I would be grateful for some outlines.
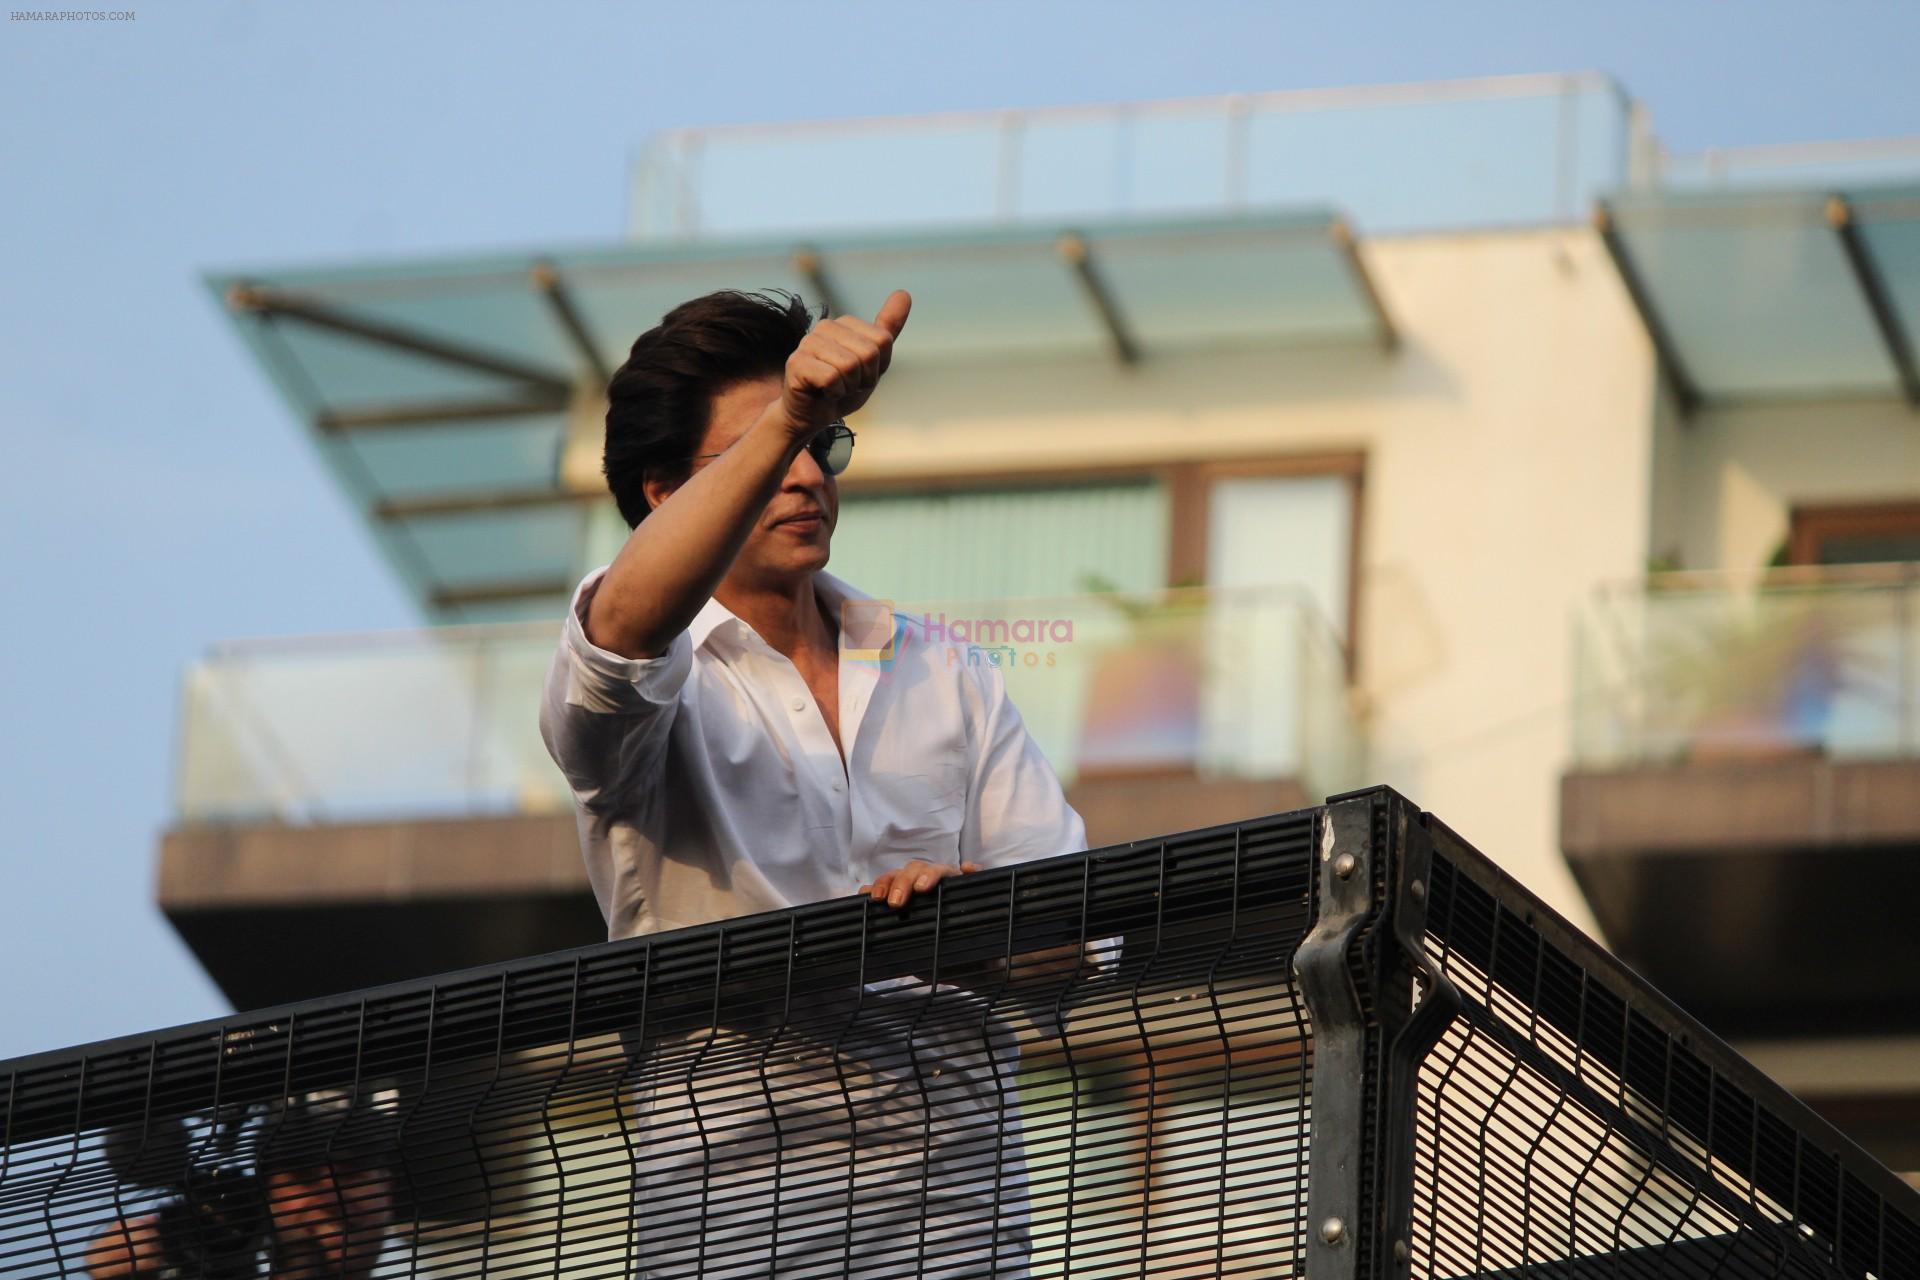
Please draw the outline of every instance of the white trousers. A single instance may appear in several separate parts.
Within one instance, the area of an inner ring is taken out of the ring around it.
[[[650,1041],[641,1048],[641,1086],[634,1091],[636,1167],[633,1231],[642,1280],[828,1280],[1027,1280],[1030,1249],[1027,1184],[1017,1093],[1018,1043],[1010,1026],[986,1013],[986,1001],[955,988],[871,987],[860,993],[795,994],[787,1028],[718,1029]]]

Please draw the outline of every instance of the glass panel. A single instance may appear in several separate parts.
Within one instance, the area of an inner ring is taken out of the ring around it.
[[[1153,212],[1337,203],[1370,232],[1578,220],[1598,193],[1622,186],[1627,176],[1628,104],[1618,85],[1600,76],[1571,75],[999,112],[966,117],[903,117],[674,134],[646,151],[637,168],[632,224],[638,237],[941,225],[964,221],[1123,217]],[[840,180],[847,173],[885,173],[884,189]]]
[[[582,503],[562,503],[549,506],[412,519],[397,522],[397,535],[410,541],[426,562],[435,585],[454,589],[545,580],[571,582],[582,553],[585,517]]]
[[[993,216],[1001,150],[999,130],[991,121],[925,122],[906,130],[879,121],[834,134],[798,129],[774,133],[708,134],[692,165],[697,179],[697,227],[702,234],[743,234],[830,226],[838,228],[888,228],[911,222],[984,221]],[[883,181],[863,180],[881,174]]]
[[[1920,169],[1920,140],[1906,138],[1725,149],[1663,158],[1659,179],[1669,187],[1698,187],[1774,189],[1784,186],[1820,187],[1825,190],[1894,182],[1911,182]]]
[[[571,594],[571,581],[563,587],[558,585],[563,579],[556,579],[556,589],[550,594],[543,593],[501,600],[476,600],[449,606],[436,612],[436,620],[443,623],[463,625],[540,623],[547,626],[556,637]]]
[[[1656,580],[1649,590],[1607,593],[1582,618],[1576,664],[1575,757],[1590,767],[1776,755],[1822,755],[1838,758],[1904,757],[1920,750],[1920,629],[1920,581],[1898,568],[1793,574],[1762,585],[1721,583],[1698,574]]]
[[[1615,209],[1615,220],[1626,248],[1689,373],[1706,395],[1733,397],[1786,393],[1809,395],[1854,392],[1892,393],[1895,389],[1890,361],[1837,235],[1824,216],[1825,198],[1817,193],[1627,200]]]
[[[1130,151],[1122,171],[1125,181],[1123,209],[1131,213],[1197,213],[1224,208],[1230,201],[1232,176],[1231,133],[1237,126],[1227,113],[1204,114],[1167,110],[1130,117],[1125,124]],[[1324,192],[1314,203],[1325,203],[1332,195]]]
[[[1133,334],[1151,349],[1308,338],[1368,340],[1376,333],[1376,321],[1343,254],[1333,245],[1326,219],[1316,219],[1308,229],[1210,233],[1183,238],[1094,237],[1093,256]]]
[[[737,251],[722,260],[709,253],[686,260],[623,251],[620,255],[582,255],[577,258],[559,257],[558,264],[570,282],[571,294],[587,328],[602,346],[603,357],[611,370],[624,362],[638,336],[660,323],[668,311],[689,300],[720,289],[752,291],[782,289],[815,303],[811,288],[793,270],[790,252],[773,255]]]
[[[564,417],[555,414],[520,418],[372,429],[322,439],[325,450],[348,453],[373,477],[376,497],[400,498],[507,489],[535,488],[553,484],[565,427]]]
[[[1344,677],[1331,631],[1296,592],[1283,589],[1256,588],[1237,591],[1197,590],[991,600],[893,600],[895,611],[916,621],[946,664],[985,664],[999,670],[1027,728],[1065,782],[1084,770],[1189,769],[1210,776],[1302,778],[1312,790],[1337,791],[1359,761],[1349,716],[1327,712],[1343,704]],[[1310,723],[1317,732],[1310,740],[1302,728]]]
[[[1252,203],[1291,204],[1336,201],[1367,232],[1570,221],[1582,217],[1596,195],[1619,185],[1626,176],[1627,127],[1624,99],[1612,83],[1569,77],[1554,88],[1528,92],[1469,91],[1447,100],[1422,100],[1416,95],[1368,101],[1364,90],[1319,110],[1281,105],[1254,111],[1249,134],[1248,198]]]
[[[1119,202],[1124,185],[1128,142],[1124,120],[1104,111],[1055,115],[1033,114],[1021,122],[1016,140],[1018,160],[1011,197],[1023,219],[1075,217],[1092,218],[1108,217]]]
[[[1610,82],[1597,85],[1583,85],[1562,97],[1563,127],[1555,162],[1559,165],[1557,207],[1564,208],[1568,218],[1589,218],[1599,199],[1627,187],[1632,176],[1628,158],[1634,146],[1634,128],[1630,119],[1628,99],[1619,86]]]
[[[916,305],[909,332],[912,358],[1027,352],[1044,355],[1104,349],[1107,339],[1097,317],[1050,237],[1032,236],[977,244],[918,245],[896,249],[843,248],[833,252],[828,266],[850,309],[871,318],[892,289],[904,288],[914,295]]]
[[[571,377],[581,363],[549,303],[533,286],[531,258],[502,270],[499,266],[470,268],[457,274],[411,266],[402,274],[391,272],[377,277],[356,271],[337,278],[298,272],[275,280],[276,286],[336,306],[349,314],[463,346],[496,353],[546,370],[561,378]]]
[[[1561,133],[1561,99],[1557,95],[1470,100],[1414,107],[1398,102],[1314,110],[1257,110],[1250,124],[1249,201],[1256,204],[1295,205],[1336,198],[1368,232],[1426,226],[1548,221],[1576,215],[1573,209],[1561,209],[1554,160]]]
[[[180,776],[180,814],[190,820],[285,818],[312,820],[551,810],[571,803],[563,780],[545,756],[531,712],[556,639],[553,627],[479,635],[460,631],[304,645],[267,645],[230,652],[194,667],[187,682]]]
[[[282,318],[271,322],[273,334],[304,375],[303,380],[318,389],[323,408],[342,410],[453,399],[510,398],[524,392],[525,384],[506,376],[428,358],[392,346]],[[264,323],[251,317],[239,317],[240,324]]]
[[[234,647],[192,668],[185,685],[178,804],[183,820],[366,820],[460,814],[564,812],[571,800],[540,739],[535,711],[559,634],[557,600],[535,624],[443,628],[433,632]],[[896,610],[922,620],[947,663],[988,663],[1001,671],[1022,720],[1065,781],[1083,768],[1190,767],[1203,774],[1298,778],[1311,795],[1358,786],[1359,738],[1345,702],[1344,675],[1328,627],[1295,593],[1262,588],[1231,592],[1152,592],[990,601],[896,601]]]
[[[565,786],[556,786],[556,767],[537,731],[538,695],[544,685],[562,629],[561,620],[566,605],[563,599],[557,609],[550,609],[545,644],[538,643],[538,626],[527,626],[534,636],[524,643],[474,644],[473,731],[466,784],[470,795],[497,797],[514,812],[526,814],[570,811],[571,801]]]
[[[1207,622],[1203,638],[1206,667],[1204,721],[1213,730],[1206,737],[1198,759],[1208,773],[1243,776],[1297,776],[1303,756],[1303,717],[1290,692],[1300,688],[1307,669],[1304,650],[1309,642],[1298,610],[1237,607],[1237,597],[1230,592],[1217,602]],[[1246,714],[1246,708],[1274,708],[1287,707],[1290,714]]]
[[[1910,190],[1858,197],[1853,202],[1861,236],[1885,287],[1916,359],[1920,359],[1920,312],[1920,191]],[[1920,151],[1916,151],[1915,164],[1920,167]]]

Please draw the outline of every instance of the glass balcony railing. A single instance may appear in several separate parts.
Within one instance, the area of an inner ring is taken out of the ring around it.
[[[439,628],[417,633],[233,645],[194,666],[185,679],[176,807],[181,821],[345,821],[566,811],[569,793],[539,739],[537,712],[558,624]],[[1294,778],[1311,794],[1333,794],[1358,783],[1361,743],[1349,710],[1344,657],[1329,625],[1301,595],[1288,589],[1259,588],[984,602],[892,602],[894,611],[918,621],[941,662],[987,664],[999,669],[1030,730],[1063,778],[1137,769],[1190,769],[1201,776]]]
[[[1656,185],[1680,190],[1809,187],[1825,186],[1847,188],[1890,183],[1910,183],[1920,178],[1920,136],[1715,149],[1696,153],[1662,154],[1648,175]]]
[[[1800,753],[1852,759],[1912,757],[1920,753],[1920,564],[1781,570],[1757,579],[1687,573],[1656,575],[1644,584],[1602,591],[1579,622],[1576,633],[1575,762],[1594,769]]]
[[[1625,184],[1637,146],[1636,117],[1619,85],[1601,74],[1585,73],[1237,95],[1174,101],[683,130],[656,137],[636,166],[632,189],[632,234],[641,239],[769,234],[1201,213],[1276,206],[1335,205],[1367,233],[1575,221],[1585,217],[1596,194]],[[849,174],[881,175],[886,180],[848,183]]]

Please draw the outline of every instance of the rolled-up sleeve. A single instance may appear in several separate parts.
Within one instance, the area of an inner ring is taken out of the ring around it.
[[[1056,774],[1026,729],[1019,712],[1006,693],[1001,673],[989,663],[966,664],[970,674],[967,711],[971,762],[966,811],[960,839],[960,858],[992,868],[1087,848],[1083,820],[1068,803]]]
[[[580,808],[601,822],[634,807],[641,798],[656,790],[665,767],[668,740],[692,665],[692,644],[685,631],[675,637],[664,654],[650,659],[628,659],[592,644],[583,622],[605,569],[589,574],[576,591],[564,625],[563,636],[550,667],[540,713],[540,727],[547,749],[567,779]]]

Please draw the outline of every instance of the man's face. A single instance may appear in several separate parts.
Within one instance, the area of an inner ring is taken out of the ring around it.
[[[822,469],[809,451],[802,449],[790,465],[779,488],[754,526],[727,576],[754,585],[785,584],[823,568],[828,562],[831,534],[837,522],[838,503],[837,481]],[[767,377],[737,384],[715,396],[707,431],[695,454],[720,454],[748,430],[782,393],[782,379]],[[711,464],[716,458],[695,460],[695,469]]]

